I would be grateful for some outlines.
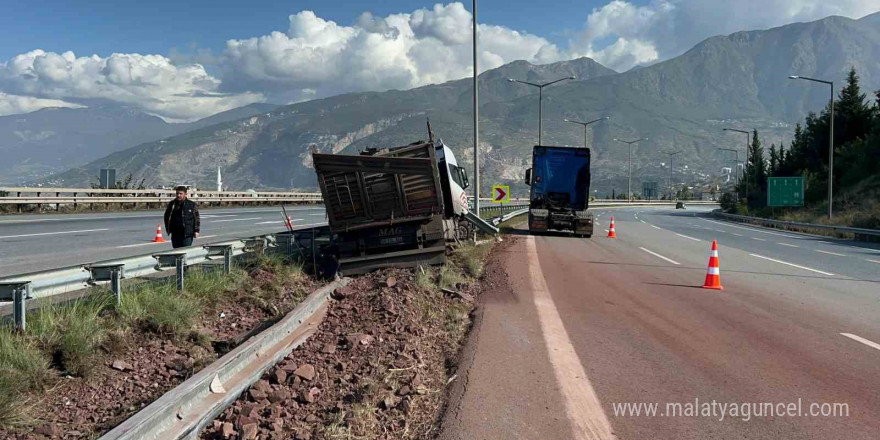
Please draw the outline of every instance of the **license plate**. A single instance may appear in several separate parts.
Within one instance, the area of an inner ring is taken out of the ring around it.
[[[386,245],[399,244],[404,242],[404,238],[399,236],[397,237],[391,237],[381,238],[379,242],[380,242],[380,245]]]

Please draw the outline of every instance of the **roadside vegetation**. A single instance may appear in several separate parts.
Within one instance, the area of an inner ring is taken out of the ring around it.
[[[858,73],[852,68],[835,102],[834,130],[834,206],[835,218],[831,221],[827,220],[828,202],[827,197],[829,160],[828,153],[831,122],[830,104],[818,114],[810,113],[803,124],[797,124],[790,145],[771,145],[767,157],[757,130],[753,131],[749,157],[762,160],[751,160],[737,190],[742,199],[736,200],[728,193],[721,198],[721,206],[726,212],[804,222],[842,225],[880,230],[880,154],[880,90],[874,92],[871,100],[861,90]],[[767,208],[767,177],[794,177],[805,177],[805,206],[801,208]]]
[[[228,275],[216,270],[207,271],[197,266],[188,271],[183,292],[176,291],[176,279],[151,280],[135,279],[124,283],[120,304],[110,292],[96,288],[92,294],[80,300],[58,305],[44,300],[35,311],[28,312],[28,329],[21,334],[8,325],[0,328],[0,428],[10,428],[38,423],[29,413],[45,391],[52,388],[60,377],[76,377],[88,380],[96,368],[103,366],[109,358],[126,350],[138,334],[203,346],[210,351],[213,335],[200,324],[205,316],[215,316],[225,303],[250,304],[266,311],[268,316],[279,316],[295,306],[296,301],[279,305],[273,302],[281,297],[282,293],[295,291],[294,298],[300,299],[306,295],[306,276],[298,266],[287,265],[277,258],[259,257],[234,270]]]

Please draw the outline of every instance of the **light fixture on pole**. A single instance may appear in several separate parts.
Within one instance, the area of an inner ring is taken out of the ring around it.
[[[584,148],[587,148],[587,126],[596,122],[609,119],[607,116],[602,118],[597,119],[586,122],[577,121],[577,120],[564,119],[564,122],[568,122],[578,124],[583,126],[584,130]]]
[[[630,203],[632,200],[631,182],[632,172],[632,144],[634,144],[649,138],[642,138],[631,141],[626,141],[615,138],[612,140],[628,144],[629,148],[629,162],[628,185],[628,191],[627,198]]]
[[[738,156],[738,150],[734,149],[724,148],[716,148],[719,150],[735,152],[735,163],[733,169],[735,180],[735,194],[738,201],[738,190],[737,190],[739,183],[739,174],[738,167],[739,163]]]
[[[834,82],[825,80],[793,75],[788,78],[791,79],[798,79],[830,85],[830,110],[831,108],[829,128],[830,129],[829,142],[829,159],[828,194],[828,215],[829,221],[832,217],[833,193],[833,163],[834,141],[834,123],[835,119],[834,114],[835,110],[834,99]]]
[[[542,92],[544,87],[566,80],[572,80],[577,78],[572,75],[572,76],[555,80],[545,83],[539,84],[515,79],[511,78],[508,79],[509,82],[517,82],[539,88],[539,112],[538,145],[543,145],[542,142]]]

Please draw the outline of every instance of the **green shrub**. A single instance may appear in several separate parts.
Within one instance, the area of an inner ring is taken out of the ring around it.
[[[201,311],[201,302],[192,295],[176,291],[176,284],[170,283],[155,284],[151,283],[145,283],[135,290],[124,294],[121,302],[116,309],[118,315],[124,324],[158,333],[176,336],[180,336],[188,334],[192,328],[195,320]]]

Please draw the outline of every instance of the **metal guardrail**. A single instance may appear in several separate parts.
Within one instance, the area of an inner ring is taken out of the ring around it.
[[[869,236],[880,236],[880,230],[829,225],[767,219],[763,218],[737,215],[719,212],[716,211],[712,214],[717,217],[765,227],[796,231],[802,231],[817,230],[828,231],[836,233]]]
[[[52,204],[56,205],[56,209],[61,205],[71,205],[99,203],[166,203],[175,196],[175,190],[155,189],[100,189],[78,188],[20,187],[0,187],[0,193],[6,194],[0,198],[0,205],[35,205]],[[217,202],[240,203],[265,202],[298,202],[321,203],[321,193],[278,192],[258,191],[222,191],[224,192],[195,190],[190,193],[189,197],[197,202]]]
[[[244,238],[209,243],[198,246],[89,263],[42,271],[11,276],[0,279],[0,300],[13,301],[13,318],[18,328],[25,329],[27,303],[29,299],[46,298],[85,289],[99,285],[109,285],[119,302],[121,296],[121,279],[136,278],[168,271],[172,269],[176,271],[178,290],[184,289],[184,275],[185,267],[213,261],[222,262],[224,270],[229,274],[232,258],[253,251],[263,251],[269,248],[287,247],[290,252],[292,235],[286,232],[266,234]],[[306,231],[324,226],[324,224],[295,228],[294,231]],[[282,243],[281,237],[290,237],[287,243]]]

